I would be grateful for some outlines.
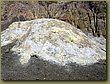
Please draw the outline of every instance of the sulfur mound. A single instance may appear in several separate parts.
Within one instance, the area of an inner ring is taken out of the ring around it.
[[[16,44],[11,50],[18,54],[18,55],[22,57],[19,59],[22,65],[23,64],[28,63],[28,62],[31,57],[31,56],[36,55],[41,59],[46,60],[50,62],[59,64],[60,65],[65,65],[69,63],[76,63],[82,65],[89,65],[98,62],[98,60],[102,59],[106,59],[106,45],[101,44],[93,39],[91,39],[80,30],[76,28],[68,23],[55,19],[47,19],[43,18],[45,19],[39,19],[28,21],[19,22],[15,22],[10,25],[8,29],[4,30],[1,35],[1,46],[4,46],[15,41],[16,41]]]

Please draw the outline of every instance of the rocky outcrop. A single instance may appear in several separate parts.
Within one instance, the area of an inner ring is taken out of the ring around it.
[[[1,34],[1,46],[4,46],[15,41],[16,41],[15,46],[13,46],[11,50],[13,51],[20,56],[20,60],[21,64],[25,64],[28,63],[28,62],[31,57],[32,56],[36,56],[41,59],[54,63],[61,65],[65,65],[69,63],[76,63],[80,65],[89,65],[97,62],[101,59],[106,59],[106,41],[103,37],[105,44],[99,42],[99,40],[96,41],[96,39],[91,38],[86,35],[80,30],[68,23],[55,19],[48,19],[42,18],[44,19],[37,19],[29,21],[25,21],[15,22],[10,25],[8,29],[4,30]]]

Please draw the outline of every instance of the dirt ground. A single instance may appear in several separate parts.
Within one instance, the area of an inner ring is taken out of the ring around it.
[[[53,64],[51,63],[38,58],[39,57],[34,56],[30,57],[32,58],[30,59],[28,64],[24,66],[21,65],[19,61],[19,56],[18,56],[13,52],[9,50],[10,46],[12,47],[14,45],[10,44],[4,47],[2,47],[2,51],[1,66],[2,69],[1,70],[2,80],[107,80],[107,71],[106,62],[104,61],[99,62],[95,64],[87,66],[81,66],[74,63],[73,65],[73,63],[69,64],[66,66],[60,66],[56,64]]]

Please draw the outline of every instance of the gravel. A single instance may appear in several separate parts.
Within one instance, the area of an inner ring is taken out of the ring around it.
[[[71,63],[65,66],[61,66],[56,64],[52,64],[51,62],[45,61],[41,59],[40,59],[36,56],[32,56],[28,63],[29,64],[24,65],[24,66],[20,64],[19,60],[19,56],[13,52],[9,50],[9,49],[14,46],[12,45],[15,43],[11,43],[13,44],[10,44],[6,46],[2,47],[2,51],[1,64],[2,72],[1,70],[2,80],[107,80],[107,71],[106,62],[105,60],[101,60],[101,61],[92,65],[85,66],[81,66],[74,63]]]

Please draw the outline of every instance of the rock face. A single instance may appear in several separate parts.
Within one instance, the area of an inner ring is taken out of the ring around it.
[[[42,18],[44,19],[39,19],[28,21],[15,22],[10,25],[9,28],[2,32],[1,37],[1,46],[4,46],[15,41],[16,42],[14,47],[11,50],[18,54],[20,56],[20,60],[21,64],[29,63],[28,62],[32,55],[36,56],[41,59],[46,60],[53,63],[56,63],[63,66],[69,63],[76,63],[82,65],[89,65],[98,62],[98,60],[102,59],[106,59],[106,43],[102,45],[99,41],[98,43],[98,37],[96,42],[95,39],[90,38],[86,35],[80,30],[76,28],[68,23],[55,19],[48,19]],[[105,41],[106,42],[106,39]]]

